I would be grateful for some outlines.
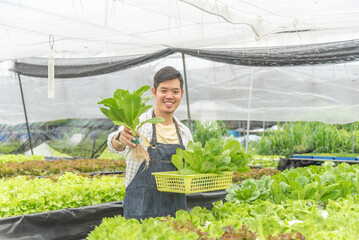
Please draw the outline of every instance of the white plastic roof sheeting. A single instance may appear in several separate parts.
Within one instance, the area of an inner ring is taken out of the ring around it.
[[[46,57],[53,52],[56,62],[60,58],[78,58],[80,62],[88,62],[90,58],[120,56],[149,53],[168,48],[207,49],[264,47],[279,46],[320,43],[359,39],[359,2],[355,0],[292,1],[260,0],[243,1],[233,0],[167,0],[133,0],[79,1],[75,0],[21,1],[0,1],[0,60],[13,60],[31,57]],[[186,56],[186,64],[189,90],[188,94],[192,119],[211,120],[242,120],[246,119],[272,121],[321,121],[329,123],[347,123],[359,120],[359,105],[356,99],[359,90],[359,73],[358,62],[334,64],[276,67],[252,67],[219,63]],[[47,79],[21,76],[29,122],[34,122],[70,118],[94,118],[103,117],[96,103],[103,97],[110,97],[116,88],[133,89],[145,84],[152,85],[154,73],[163,66],[171,65],[183,72],[182,57],[178,53],[137,67],[113,73],[84,78],[55,79],[55,99],[47,99]],[[25,121],[18,80],[14,73],[0,75],[0,123],[18,124]],[[187,119],[186,99],[184,98],[176,114],[181,119]],[[49,39],[50,35],[54,36],[53,51]]]
[[[29,1],[17,0],[1,0],[0,5],[0,59],[12,59],[47,56],[50,51],[49,40],[49,34],[54,35],[54,49],[57,53],[56,57],[62,58],[69,57],[103,57],[150,53],[167,47],[178,48],[214,48],[261,47],[330,42],[346,40],[359,38],[359,0],[286,0],[252,0],[248,1],[232,0],[88,0],[33,0]]]

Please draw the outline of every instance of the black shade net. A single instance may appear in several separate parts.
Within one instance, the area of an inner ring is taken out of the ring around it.
[[[174,49],[170,48],[144,55],[134,57],[130,57],[119,60],[114,60],[106,58],[97,63],[85,64],[77,64],[69,63],[65,65],[61,64],[55,64],[55,78],[71,78],[92,76],[119,71],[135,67],[170,55],[177,52],[208,60],[238,65],[253,66],[264,66],[268,67],[275,66],[291,66],[304,65],[327,64],[334,64],[355,61],[359,60],[359,40],[314,44],[277,47],[271,47],[234,49],[188,49],[178,48]],[[46,78],[48,73],[47,64],[38,64],[23,62],[15,62],[12,71],[22,75]]]

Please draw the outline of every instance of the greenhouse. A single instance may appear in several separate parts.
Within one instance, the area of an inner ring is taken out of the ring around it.
[[[79,0],[47,1],[1,1],[0,9],[0,239],[270,239],[359,239],[359,204],[359,167],[359,105],[356,99],[359,90],[359,3],[353,0],[301,1],[172,0],[162,1],[127,0],[83,1]],[[183,196],[184,205],[173,213],[135,218],[127,215],[133,185],[127,183],[137,146],[147,147],[135,174],[134,179],[147,169],[144,164],[155,166],[157,135],[168,119],[174,127],[175,142],[165,142],[164,149],[171,145],[170,170],[154,170],[149,176],[162,201],[174,204],[169,196]],[[179,80],[182,96],[162,104],[153,79],[168,66],[174,67],[182,76],[164,79],[159,85]],[[127,136],[127,128],[133,132],[133,140]],[[169,114],[160,107],[177,110]],[[124,154],[116,147],[126,145]],[[142,118],[148,112],[153,110],[153,116]],[[136,147],[130,148],[131,140]]]

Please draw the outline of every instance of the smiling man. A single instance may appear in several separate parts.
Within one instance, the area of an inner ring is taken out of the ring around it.
[[[130,140],[135,140],[131,133],[131,130],[122,126],[116,131],[110,134],[108,138],[108,145],[111,151],[121,154],[126,154],[126,174],[125,178],[126,194],[123,205],[124,209],[124,217],[129,218],[143,219],[149,217],[174,216],[177,210],[186,208],[186,199],[185,194],[158,192],[154,177],[151,172],[173,171],[177,170],[171,162],[172,155],[176,153],[177,148],[185,149],[189,141],[192,141],[192,135],[188,128],[177,119],[174,114],[180,103],[184,94],[183,85],[183,79],[181,73],[172,67],[168,66],[159,70],[154,77],[154,84],[152,89],[152,93],[156,101],[155,108],[151,109],[140,116],[140,121],[142,122],[153,117],[162,117],[165,121],[157,125],[146,123],[139,129],[140,137],[140,144],[144,145],[148,152],[150,157],[150,163],[148,168],[145,167],[145,162],[139,163],[131,160],[127,151],[137,145]]]

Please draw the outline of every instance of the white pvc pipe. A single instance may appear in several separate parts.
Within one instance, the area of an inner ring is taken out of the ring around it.
[[[248,102],[248,110],[247,127],[247,132],[246,139],[245,152],[247,155],[248,151],[249,134],[250,124],[250,114],[251,106],[252,96],[253,80],[253,67],[252,69],[250,79],[249,97]]]

